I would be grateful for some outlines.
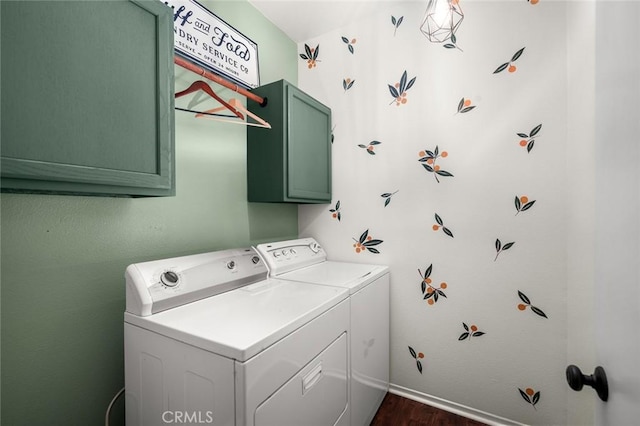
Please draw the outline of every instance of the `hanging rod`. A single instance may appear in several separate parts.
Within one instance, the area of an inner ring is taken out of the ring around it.
[[[182,67],[202,76],[236,92],[256,102],[262,106],[266,106],[266,99],[254,94],[223,78],[202,68],[183,58],[178,56],[174,56],[174,63]]]

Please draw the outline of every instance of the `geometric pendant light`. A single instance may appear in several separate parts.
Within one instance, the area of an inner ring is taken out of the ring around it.
[[[460,7],[458,0],[429,0],[420,30],[431,42],[440,43],[450,39],[454,35],[463,19],[464,15]]]

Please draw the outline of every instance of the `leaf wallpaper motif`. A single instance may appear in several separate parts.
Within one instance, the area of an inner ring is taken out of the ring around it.
[[[419,373],[422,374],[423,369],[421,360],[424,358],[424,354],[421,352],[416,353],[416,351],[410,346],[408,346],[409,352],[416,362],[416,366]]]
[[[341,40],[346,44],[347,44],[348,51],[352,54],[356,53],[355,52],[355,50],[354,46],[356,42],[356,39],[354,38],[350,40],[347,37],[343,36],[342,35]]]
[[[450,41],[451,42],[443,44],[443,47],[447,49],[457,49],[461,51],[464,51],[458,46],[457,41],[457,37],[455,34],[451,34]]]
[[[523,391],[522,389],[518,388],[520,394],[524,400],[525,401],[530,404],[535,409],[536,404],[539,402],[541,394],[540,390],[536,392],[535,390],[531,388],[527,388]]]
[[[525,133],[516,133],[521,139],[519,143],[520,147],[526,147],[527,152],[531,152],[534,146],[536,136],[542,128],[542,124],[539,124],[532,129],[529,134]]]
[[[530,299],[522,292],[518,290],[518,295],[522,302],[517,305],[518,310],[524,311],[528,308],[530,308],[532,312],[539,316],[544,318],[548,318],[542,309],[532,305]]]
[[[320,60],[318,59],[319,51],[319,45],[312,49],[309,45],[305,44],[304,47],[305,53],[299,54],[300,58],[306,61],[308,70],[309,69],[315,68]]]
[[[338,220],[339,221],[341,220],[340,201],[338,200],[333,208],[330,209],[329,212],[332,213],[332,217]]]
[[[352,88],[355,82],[356,81],[351,79],[351,78],[348,77],[344,79],[342,85],[345,92],[345,93]]]
[[[536,200],[532,200],[530,201],[528,197],[526,195],[518,196],[516,194],[515,198],[515,202],[516,214],[517,215],[522,212],[525,211],[529,210],[535,204]]]
[[[473,105],[472,106],[472,101],[470,99],[466,99],[463,97],[459,102],[457,107],[457,111],[456,114],[461,113],[467,113],[471,111],[477,107]]]
[[[442,169],[440,165],[436,164],[439,158],[446,158],[449,152],[445,151],[440,152],[438,146],[436,145],[434,151],[426,150],[421,151],[417,154],[420,158],[418,161],[420,162],[427,172],[433,173],[433,175],[437,183],[441,183],[437,176],[446,177],[453,177],[454,175],[447,171]]]
[[[517,66],[513,63],[518,60],[523,53],[525,49],[525,47],[521,48],[521,49],[514,53],[510,61],[504,63],[499,66],[493,73],[495,74],[500,73],[505,70],[506,70],[510,73],[515,73],[517,70]]]
[[[375,239],[369,234],[369,230],[367,228],[360,236],[357,240],[354,238],[352,239],[356,242],[353,245],[356,253],[363,253],[367,252],[375,254],[379,254],[381,252],[375,247],[383,243],[383,240]]]
[[[504,244],[499,240],[501,239],[496,239],[495,243],[496,255],[494,259],[494,261],[496,261],[501,253],[507,250],[508,250],[514,246],[515,242],[509,242]]]
[[[358,148],[365,149],[368,154],[373,155],[377,155],[374,151],[376,146],[382,144],[382,142],[374,140],[365,145],[366,144],[358,144]]]
[[[448,285],[446,282],[441,282],[436,288],[436,284],[432,284],[431,274],[433,270],[433,263],[426,268],[423,276],[422,272],[418,268],[418,273],[421,278],[421,290],[423,295],[423,299],[426,300],[428,305],[432,306],[436,303],[443,298],[448,298],[444,290],[447,289]]]
[[[448,236],[452,238],[454,237],[453,233],[450,229],[445,226],[444,227],[444,222],[440,216],[436,213],[434,215],[436,223],[431,228],[435,231],[442,230],[443,233]]]
[[[566,343],[556,331],[566,326],[563,301],[566,270],[558,260],[565,256],[563,243],[566,182],[561,174],[567,158],[562,141],[567,112],[557,97],[563,94],[566,81],[567,71],[562,40],[566,29],[553,17],[567,12],[559,5],[545,4],[545,8],[526,7],[534,0],[518,2],[497,1],[474,4],[463,0],[466,18],[447,46],[430,42],[418,31],[426,5],[402,1],[377,13],[300,44],[308,59],[300,61],[299,87],[332,108],[335,136],[333,146],[333,201],[330,206],[299,206],[300,236],[314,236],[335,260],[387,264],[391,272],[391,382],[420,394],[429,395],[531,425],[566,424],[566,382],[554,370],[564,371]],[[322,45],[322,67],[315,68],[308,63]],[[465,375],[464,389],[450,378]],[[425,347],[428,351],[430,369],[426,369]],[[500,23],[500,39],[492,24]],[[510,353],[502,366],[495,362]],[[457,44],[464,39],[464,51]]]
[[[397,20],[395,16],[391,16],[391,22],[394,27],[394,38],[396,34],[398,27],[402,24],[404,17],[402,16],[400,16]]]
[[[399,191],[397,190],[391,193],[385,193],[381,194],[381,196],[384,200],[384,207],[387,207],[390,203],[392,199],[393,195],[394,195]]]
[[[399,82],[392,85],[388,84],[389,91],[391,95],[394,99],[390,104],[390,105],[395,102],[397,106],[399,106],[407,103],[407,91],[412,88],[415,83],[417,77],[414,77],[408,80],[408,75],[406,69],[402,75]]]
[[[458,338],[459,341],[465,341],[470,340],[475,337],[479,337],[485,335],[486,333],[479,330],[477,326],[473,323],[470,327],[464,322],[462,323],[464,331]]]

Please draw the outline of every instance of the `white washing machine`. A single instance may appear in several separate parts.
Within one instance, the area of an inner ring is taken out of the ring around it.
[[[347,289],[350,295],[350,331],[349,335],[350,357],[350,386],[351,426],[368,426],[376,413],[389,388],[389,270],[387,266],[329,261],[323,248],[313,238],[305,238],[258,245],[257,249],[267,264],[272,278],[297,282],[301,282]]]
[[[341,288],[306,284],[268,278],[265,264],[253,249],[238,249],[132,264],[126,270],[125,354],[126,418],[128,426],[174,424],[201,424],[251,426],[349,425],[348,385],[348,341],[349,317],[348,290]]]

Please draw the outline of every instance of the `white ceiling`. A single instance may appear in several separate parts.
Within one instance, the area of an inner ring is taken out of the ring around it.
[[[394,1],[368,0],[249,0],[256,8],[294,41],[299,43],[344,26],[353,21],[378,11],[382,6],[394,3]]]

